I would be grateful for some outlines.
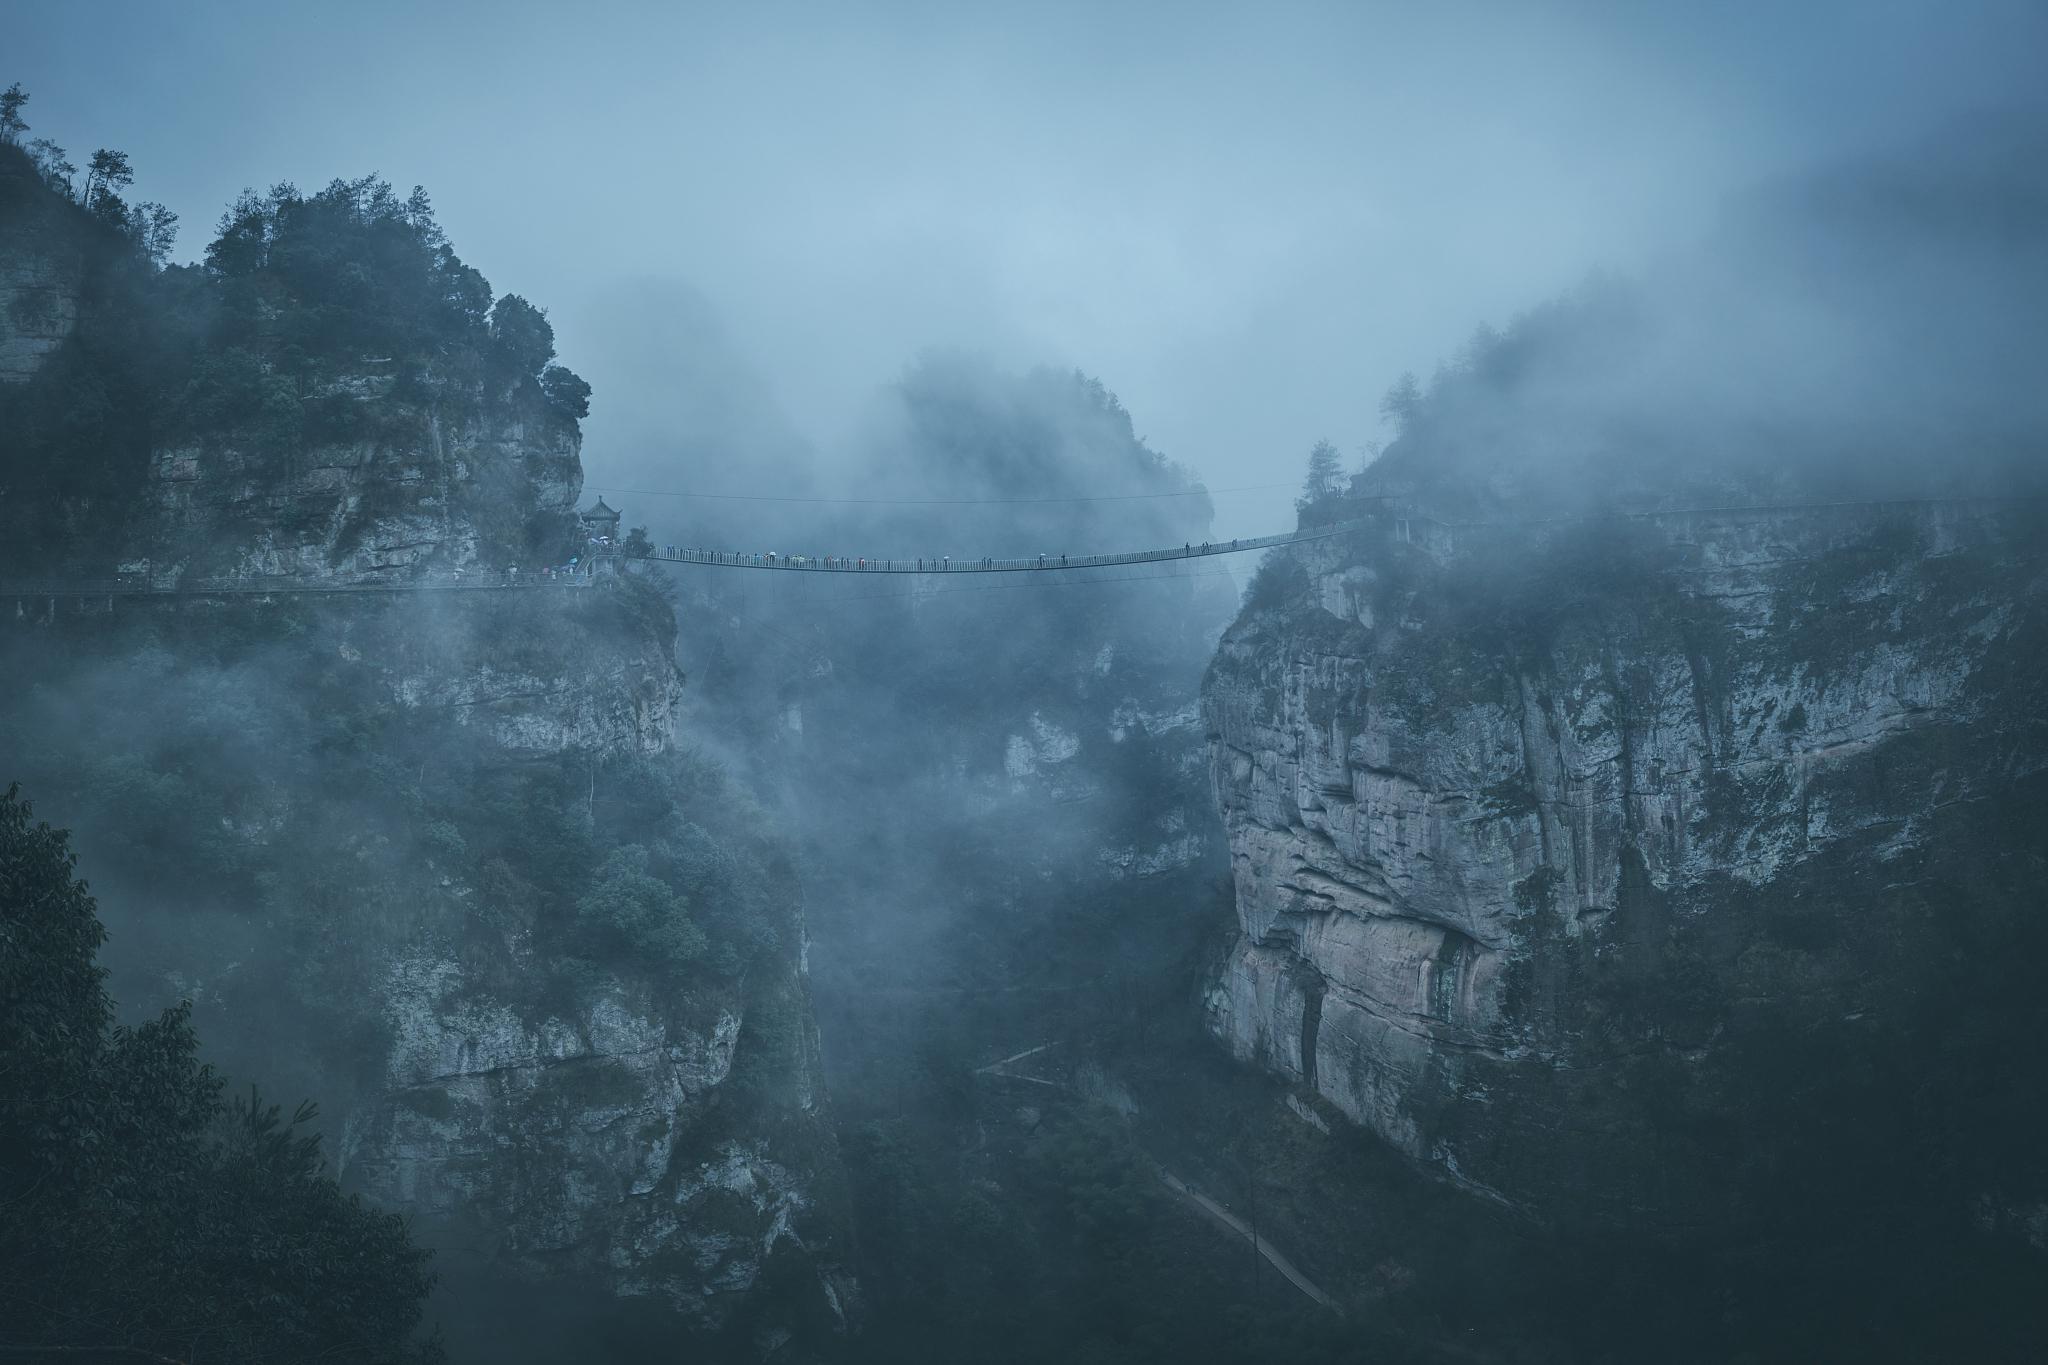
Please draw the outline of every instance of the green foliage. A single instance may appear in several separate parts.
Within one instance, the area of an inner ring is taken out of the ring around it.
[[[513,296],[493,307],[491,285],[454,255],[421,189],[403,198],[376,176],[337,181],[310,195],[284,183],[261,195],[246,190],[222,216],[201,267],[164,267],[175,239],[177,216],[157,203],[126,204],[119,195],[135,176],[126,155],[103,148],[92,158],[79,203],[69,201],[72,167],[58,146],[40,141],[26,149],[0,141],[0,207],[84,248],[77,326],[29,382],[0,391],[0,487],[0,558],[49,570],[68,555],[106,572],[105,558],[148,488],[148,460],[164,448],[232,446],[272,478],[289,474],[300,451],[327,442],[420,448],[430,422],[477,420],[510,404],[517,416],[571,429],[588,411],[590,386],[552,359],[552,332],[540,310]],[[562,525],[526,521],[534,497],[525,469],[492,467],[462,492],[492,551],[523,561],[552,555],[566,537]]]
[[[1404,372],[1382,397],[1378,408],[1382,418],[1392,424],[1397,432],[1404,434],[1414,425],[1422,413],[1424,401],[1418,381],[1412,372]]]
[[[554,408],[566,415],[578,419],[586,417],[589,411],[590,385],[573,372],[560,365],[550,364],[541,373],[539,382],[543,394]]]
[[[309,197],[286,183],[260,198],[247,190],[221,220],[219,236],[206,252],[207,265],[222,282],[229,305],[228,340],[263,339],[282,368],[304,374],[323,361],[351,361],[363,356],[423,359],[438,346],[480,344],[490,288],[450,250],[423,191],[401,200],[389,184],[375,177],[335,181]]]
[[[296,450],[300,445],[303,415],[297,386],[250,350],[235,345],[197,358],[190,375],[169,414],[172,424],[185,430],[243,437],[273,449]]]
[[[30,99],[17,80],[5,91],[0,93],[0,141],[17,144],[21,134],[29,130],[29,125],[21,118],[20,111]]]
[[[1284,551],[1276,551],[1262,561],[1245,593],[1244,604],[1246,610],[1279,610],[1298,602],[1310,589],[1309,574],[1299,560]]]
[[[1,1346],[173,1355],[248,1362],[312,1358],[373,1362],[438,1360],[439,1348],[416,1335],[431,1276],[400,1221],[342,1196],[322,1165],[317,1137],[302,1131],[315,1114],[304,1104],[288,1120],[256,1095],[224,1103],[219,1080],[200,1062],[186,1005],[135,1028],[117,1028],[95,956],[104,937],[93,899],[76,878],[65,834],[32,822],[29,807],[12,788],[0,802],[0,1077],[0,1188],[9,1192],[6,1227],[0,1234],[0,1281],[9,1302]]]
[[[1304,509],[1341,491],[1340,482],[1342,470],[1340,456],[1336,446],[1327,440],[1318,440],[1309,453],[1303,492],[1299,505]]]
[[[89,161],[82,203],[87,212],[94,212],[118,227],[125,223],[125,210],[117,196],[117,191],[132,184],[135,177],[128,155],[116,150],[103,148],[95,151]]]
[[[613,850],[600,866],[590,889],[576,901],[573,941],[591,957],[636,962],[656,971],[673,970],[701,957],[706,945],[705,935],[689,917],[687,901],[665,882],[649,873],[650,855],[644,847],[632,845]]]
[[[69,200],[72,190],[72,179],[77,171],[76,165],[69,160],[63,148],[48,138],[38,138],[27,144],[26,150],[43,185],[50,193]]]
[[[553,331],[544,312],[517,295],[507,295],[498,301],[489,318],[490,358],[499,373],[512,378],[529,378],[539,376],[555,355]]]

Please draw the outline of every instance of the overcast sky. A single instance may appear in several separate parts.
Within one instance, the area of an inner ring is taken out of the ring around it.
[[[0,81],[21,80],[33,129],[83,156],[102,144],[130,152],[140,197],[165,201],[184,218],[180,255],[200,252],[223,205],[243,186],[379,172],[403,188],[425,184],[458,251],[493,281],[550,309],[563,358],[596,386],[584,455],[593,484],[647,479],[664,372],[719,352],[717,371],[780,412],[829,458],[876,389],[930,345],[982,350],[1008,366],[1079,366],[1120,394],[1150,442],[1218,487],[1296,481],[1307,445],[1325,435],[1354,451],[1377,432],[1377,397],[1403,369],[1426,373],[1482,321],[1500,323],[1600,268],[1630,270],[1701,235],[1729,191],[1812,160],[1893,141],[1961,111],[2043,98],[2048,4],[2006,3],[1188,5],[1184,4],[471,4],[1,3]],[[1218,534],[1251,534],[1291,523],[1288,492],[1218,496]],[[710,492],[771,492],[723,469]],[[707,471],[674,468],[667,486],[704,489]],[[673,360],[645,353],[683,328]]]

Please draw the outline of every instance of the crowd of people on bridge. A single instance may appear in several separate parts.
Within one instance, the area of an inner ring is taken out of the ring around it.
[[[951,555],[915,556],[901,559],[858,556],[789,554],[771,550],[754,553],[665,545],[659,547],[658,558],[672,561],[746,567],[843,571],[912,572],[991,571],[997,569],[1054,569],[1070,566],[1069,555],[1039,553],[1034,560],[1014,560],[985,556],[956,563]],[[1198,550],[1191,542],[1184,544],[1183,556],[1220,552],[1222,546],[1203,541]],[[1240,541],[1235,539],[1228,543],[1231,550],[1239,549]],[[1083,556],[1084,561],[1105,558]]]

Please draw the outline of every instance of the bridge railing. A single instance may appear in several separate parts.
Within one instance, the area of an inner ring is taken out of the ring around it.
[[[641,558],[655,561],[803,572],[910,574],[1020,572],[1109,567],[1240,553],[1340,535],[1373,523],[1363,518],[1272,535],[1223,541],[1187,542],[1181,547],[1165,547],[1113,554],[1072,555],[1048,553],[1040,556],[963,558],[944,555],[897,557],[786,554],[778,552],[745,552],[689,547],[660,547]],[[600,557],[614,559],[624,557],[615,551]]]

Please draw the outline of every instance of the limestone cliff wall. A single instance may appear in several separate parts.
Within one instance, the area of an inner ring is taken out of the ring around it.
[[[1726,1151],[1659,1136],[1686,1126],[1644,1104],[1654,1088],[1674,1111],[1743,1128],[1745,1073],[1762,1014],[1785,1031],[1880,1018],[1913,989],[1914,954],[1943,941],[1941,927],[1897,890],[1947,857],[1970,860],[1969,811],[1994,808],[2046,765],[2040,528],[2011,506],[1941,504],[1774,514],[1723,513],[1523,530],[1399,525],[1298,549],[1274,564],[1219,650],[1204,692],[1215,791],[1231,844],[1240,933],[1207,993],[1210,1027],[1237,1054],[1280,1072],[1468,1188],[1541,1212],[1713,1220],[1736,1162]],[[1948,915],[1993,913],[1963,890]]]
[[[532,404],[491,407],[458,383],[424,397],[395,399],[393,377],[370,370],[332,385],[339,397],[377,415],[377,435],[315,444],[287,455],[259,440],[227,437],[157,448],[151,456],[139,561],[132,564],[162,585],[280,579],[350,582],[401,580],[424,572],[501,571],[510,564],[533,569],[542,544],[563,543],[583,484],[576,424],[552,418]]]
[[[0,253],[0,383],[25,383],[77,326],[82,268],[77,249],[54,235],[30,228],[15,235],[6,251]]]
[[[410,936],[376,957],[371,1002],[389,1049],[375,1079],[349,1113],[339,1150],[344,1178],[381,1204],[414,1214],[428,1239],[464,1258],[482,1257],[517,1276],[568,1275],[617,1296],[664,1304],[704,1331],[724,1330],[777,1253],[804,1263],[809,1296],[838,1318],[853,1292],[823,1231],[834,1214],[832,1139],[803,962],[800,902],[783,949],[734,978],[711,973],[668,984],[632,973],[587,969],[564,980],[529,917],[491,884],[462,880],[442,890],[461,909],[463,928]],[[393,703],[424,719],[472,729],[485,749],[516,757],[566,754],[591,765],[630,755],[659,765],[672,751],[682,687],[668,633],[625,625],[602,587],[477,605],[419,606],[401,630],[387,619],[344,631],[335,648],[376,669]],[[735,1076],[744,1047],[754,1055],[750,1076]]]
[[[9,619],[0,677],[15,702],[0,720],[12,771],[80,836],[117,932],[108,956],[125,1006],[192,998],[223,1069],[320,1102],[343,1183],[404,1214],[471,1295],[531,1302],[536,1324],[617,1302],[673,1313],[700,1333],[830,1341],[846,1324],[855,1290],[842,1265],[837,1158],[809,997],[801,887],[761,813],[680,752],[673,626],[659,597],[626,579],[586,589],[503,593],[123,600],[114,611]],[[577,928],[583,881],[559,889],[546,878],[563,865],[596,870],[625,845],[678,849],[657,867],[708,940],[690,959],[664,968],[636,947]],[[528,858],[488,850],[509,838],[539,846]]]

